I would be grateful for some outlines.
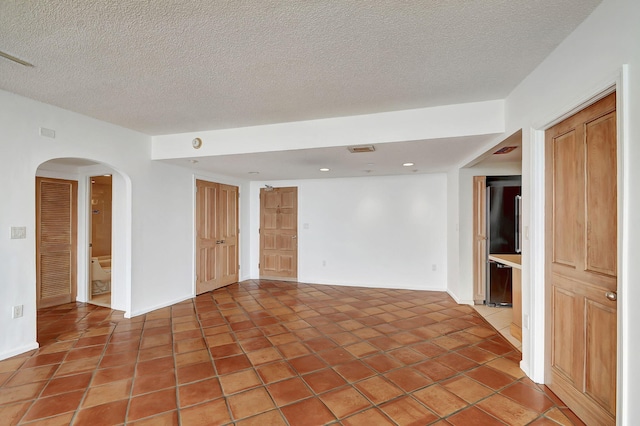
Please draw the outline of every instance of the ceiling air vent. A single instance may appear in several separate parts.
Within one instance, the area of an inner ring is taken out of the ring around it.
[[[348,150],[352,153],[357,153],[374,152],[375,150],[374,146],[372,145],[362,145],[358,146],[352,146],[348,147]]]
[[[517,148],[517,146],[508,146],[500,149],[495,152],[494,151],[494,155],[499,154],[506,154],[511,152]]]

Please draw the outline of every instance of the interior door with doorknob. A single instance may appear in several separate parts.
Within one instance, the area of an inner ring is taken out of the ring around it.
[[[196,294],[200,294],[238,281],[238,187],[200,180],[196,180]]]
[[[298,255],[297,224],[297,187],[285,187],[283,188],[262,188],[260,194],[260,203],[261,207],[260,218],[260,278],[265,279],[297,280],[297,259]]]
[[[586,424],[615,425],[616,406],[617,344],[617,249],[618,245],[617,208],[616,99],[614,93],[551,128],[546,133],[546,252],[547,283],[552,303],[551,349],[549,386]]]

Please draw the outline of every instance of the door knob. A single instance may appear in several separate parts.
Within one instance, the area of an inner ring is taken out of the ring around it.
[[[297,235],[294,235],[290,238],[294,239],[297,239]]]
[[[616,301],[617,299],[617,293],[615,292],[610,291],[605,293],[606,298],[612,301]]]

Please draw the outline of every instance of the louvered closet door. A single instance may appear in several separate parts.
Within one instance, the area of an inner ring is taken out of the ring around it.
[[[48,307],[71,302],[75,300],[77,287],[77,182],[73,181],[36,177],[36,257],[37,279],[37,304],[38,308]]]

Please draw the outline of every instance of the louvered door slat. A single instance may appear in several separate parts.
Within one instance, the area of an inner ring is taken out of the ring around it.
[[[37,223],[36,233],[37,245],[37,284],[38,304],[39,308],[71,302],[75,299],[76,292],[77,234],[77,182],[73,181],[44,178],[36,178],[36,193]]]

